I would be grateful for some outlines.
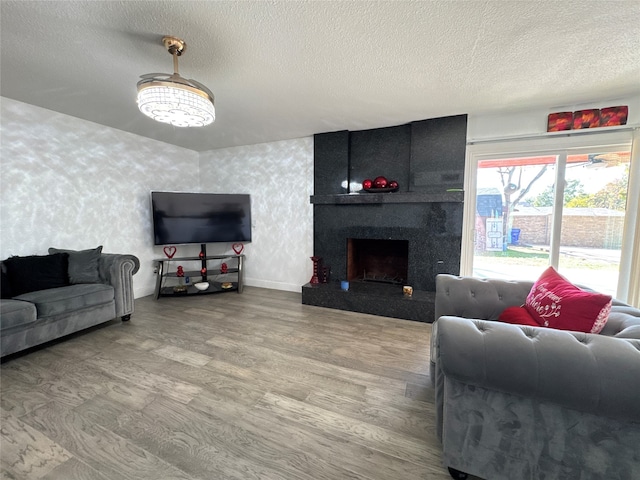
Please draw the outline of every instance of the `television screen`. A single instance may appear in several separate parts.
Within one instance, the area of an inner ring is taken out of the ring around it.
[[[251,242],[251,211],[250,194],[224,194],[202,193],[172,192],[151,192],[154,238],[154,245],[189,244],[200,244],[220,242]]]

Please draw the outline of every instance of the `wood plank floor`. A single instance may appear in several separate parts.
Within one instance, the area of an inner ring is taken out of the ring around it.
[[[1,418],[0,459],[3,479],[242,479],[294,479],[317,480],[352,479],[451,479],[441,464],[440,447],[434,428],[433,392],[429,377],[429,324],[301,305],[300,294],[248,287],[242,295],[232,293],[184,298],[137,299],[131,322],[115,321],[6,361],[1,365]]]

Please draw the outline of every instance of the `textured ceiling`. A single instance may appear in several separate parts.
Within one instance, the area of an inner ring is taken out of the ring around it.
[[[198,151],[302,137],[321,132],[345,129],[356,130],[400,124],[415,120],[463,113],[476,114],[600,101],[640,92],[640,1],[441,0],[425,1],[163,1],[54,1],[34,2],[1,0],[1,95],[17,100]],[[136,82],[142,73],[172,72],[172,59],[160,42],[163,35],[179,36],[187,42],[187,50],[180,60],[180,74],[206,84],[216,95],[216,121],[206,128],[183,129],[151,121],[136,110]]]

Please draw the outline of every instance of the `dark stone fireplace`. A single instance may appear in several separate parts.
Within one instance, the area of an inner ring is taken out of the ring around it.
[[[463,204],[463,178],[466,141],[466,115],[421,121],[401,126],[355,132],[337,132],[314,135],[314,194],[311,198],[314,208],[314,255],[322,258],[323,265],[330,268],[330,283],[315,286],[308,284],[302,288],[302,301],[306,304],[421,321],[433,321],[435,277],[438,273],[459,273]],[[399,192],[369,193],[358,190],[362,180],[380,175],[399,182]],[[402,285],[411,285],[415,291],[412,297],[403,297]],[[346,293],[340,289],[339,280],[350,280],[350,289]]]

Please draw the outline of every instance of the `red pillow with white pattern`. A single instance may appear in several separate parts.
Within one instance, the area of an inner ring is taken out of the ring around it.
[[[599,333],[606,324],[611,309],[612,297],[608,295],[585,291],[574,285],[556,271],[553,267],[549,267],[534,284],[527,298],[524,306],[530,314],[539,325],[551,328],[589,333]]]
[[[513,306],[511,307],[507,307],[500,315],[498,319],[501,322],[522,325],[538,327],[540,326],[538,322],[534,320],[524,306]]]

